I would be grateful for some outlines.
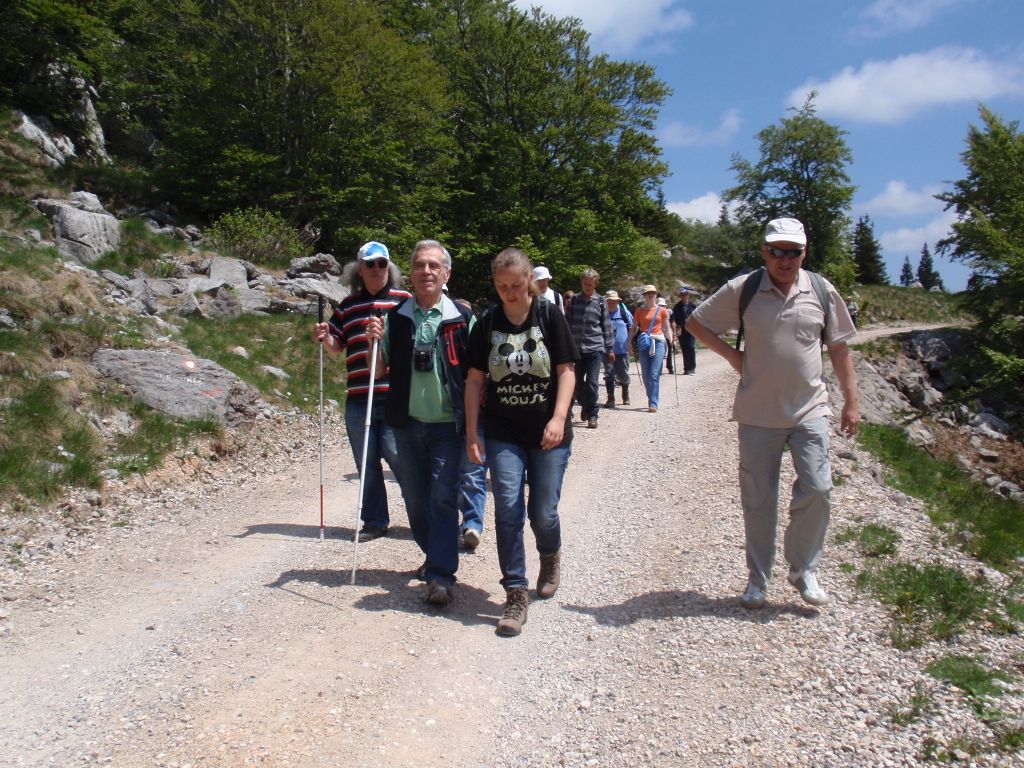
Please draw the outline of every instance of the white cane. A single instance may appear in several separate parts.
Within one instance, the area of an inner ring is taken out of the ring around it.
[[[356,583],[357,557],[359,538],[359,526],[363,502],[368,445],[370,434],[371,420],[378,347],[378,340],[374,339],[371,346],[370,354],[369,387],[367,400],[361,460],[360,465],[358,498],[354,530],[351,584]]]
[[[324,413],[324,386],[323,382],[324,366],[324,343],[321,341],[319,353],[319,464],[320,494],[320,520],[319,541],[324,541],[325,518],[324,513],[324,446],[323,435]],[[318,318],[320,323],[324,323],[324,307],[325,301],[323,295],[318,295]]]

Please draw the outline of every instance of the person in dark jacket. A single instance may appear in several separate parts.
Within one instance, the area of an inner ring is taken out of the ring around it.
[[[417,242],[411,260],[413,296],[381,318],[372,318],[367,327],[367,337],[380,340],[378,374],[389,376],[390,390],[384,416],[395,433],[397,449],[397,475],[414,539],[427,558],[417,573],[427,581],[427,601],[440,607],[451,604],[458,565],[459,520],[457,499],[465,424],[464,398],[467,342],[473,315],[444,295],[442,288],[451,275],[451,256],[436,239]]]

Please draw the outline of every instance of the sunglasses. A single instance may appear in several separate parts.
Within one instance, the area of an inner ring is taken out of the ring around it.
[[[387,267],[389,263],[387,259],[380,258],[373,260],[364,260],[363,263],[368,267],[374,267],[379,269],[383,269]]]
[[[772,247],[768,247],[768,251],[774,258],[797,259],[803,255],[804,251],[802,248],[794,249],[781,249]]]

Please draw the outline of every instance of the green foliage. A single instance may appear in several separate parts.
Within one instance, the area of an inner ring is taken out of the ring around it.
[[[185,244],[179,239],[152,232],[142,219],[134,217],[123,220],[120,225],[121,238],[118,250],[104,254],[92,266],[97,271],[107,269],[123,275],[129,275],[136,269],[141,269],[148,274],[154,274],[160,259],[166,253],[184,252]]]
[[[863,425],[858,435],[859,443],[889,466],[890,481],[894,487],[927,502],[929,515],[939,524],[968,530],[973,534],[967,549],[979,559],[998,567],[1014,567],[1024,552],[1024,517],[1020,503],[993,494],[987,487],[970,479],[954,464],[937,460],[910,443],[900,429],[878,425]]]
[[[270,397],[278,397],[308,411],[317,408],[319,400],[319,354],[317,346],[312,340],[312,326],[315,321],[315,301],[310,316],[245,316],[230,320],[191,319],[184,328],[182,334],[190,349],[198,355],[215,361]],[[325,398],[344,400],[344,356],[325,357]],[[282,381],[262,369],[266,364],[287,372],[291,379]],[[247,359],[230,351],[238,346],[244,347],[248,353]]]
[[[804,266],[821,272],[827,265],[833,252],[842,250],[854,189],[845,169],[852,161],[852,154],[844,139],[846,132],[816,116],[812,93],[803,106],[792,115],[757,133],[761,155],[756,164],[735,155],[731,167],[736,174],[737,184],[723,193],[724,200],[738,202],[738,219],[751,233],[761,231],[768,220],[780,216],[793,216],[802,221],[808,234],[808,251]]]
[[[900,285],[903,287],[910,287],[915,281],[914,272],[909,259],[909,256],[905,256],[905,260],[901,270],[900,279]]]
[[[933,711],[934,703],[922,684],[919,682],[915,684],[914,689],[905,702],[892,705],[889,709],[890,716],[894,724],[902,726],[915,722]]]
[[[887,285],[889,281],[881,251],[880,245],[875,237],[873,227],[869,216],[865,215],[858,219],[853,235],[853,258],[856,264],[857,271],[856,280],[863,285],[871,285],[878,284]]]
[[[934,262],[927,244],[923,245],[917,270],[917,280],[925,290],[930,290],[933,288],[945,289],[940,275],[934,267]]]
[[[135,422],[135,427],[131,434],[120,436],[110,450],[107,460],[110,465],[125,474],[145,473],[159,466],[168,454],[181,446],[190,444],[199,436],[223,437],[224,427],[214,418],[204,418],[189,420],[173,419],[123,395],[107,395],[107,405],[116,404],[132,416]]]
[[[256,208],[228,212],[220,217],[209,230],[208,237],[211,244],[235,257],[260,265],[275,266],[285,266],[292,260],[307,254],[308,250],[299,238],[298,233],[284,221],[280,214]]]
[[[970,579],[958,570],[937,565],[918,565],[910,563],[898,563],[872,569],[860,574],[856,581],[858,588],[869,591],[880,602],[890,607],[894,624],[891,636],[894,646],[904,648],[918,646],[929,638],[946,639],[956,636],[974,622],[987,617],[989,605],[993,602],[993,596],[983,578]]]
[[[960,324],[970,320],[957,298],[947,293],[923,291],[919,289],[884,285],[865,285],[857,288],[860,324],[897,324],[913,322],[922,323],[939,323]]]
[[[990,669],[971,657],[959,655],[946,655],[928,664],[925,668],[926,672],[937,679],[948,682],[965,692],[972,698],[1001,696],[1005,691],[996,681],[1010,682],[1014,678],[1005,672]]]
[[[869,524],[854,528],[850,528],[840,534],[835,540],[839,543],[845,543],[856,542],[863,555],[874,558],[896,553],[900,537],[897,533],[887,526],[876,524]]]

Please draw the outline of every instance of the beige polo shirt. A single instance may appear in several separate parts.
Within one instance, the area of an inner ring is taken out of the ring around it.
[[[822,377],[821,333],[824,313],[807,273],[801,269],[796,285],[789,298],[783,295],[764,271],[759,289],[747,308],[744,319],[744,350],[742,371],[734,402],[732,420],[748,425],[775,428],[786,428],[829,413],[827,392]],[[728,282],[694,311],[693,317],[718,336],[739,327],[739,300],[745,275]],[[825,342],[829,346],[846,342],[857,333],[843,300],[833,286],[826,282],[832,298]]]

